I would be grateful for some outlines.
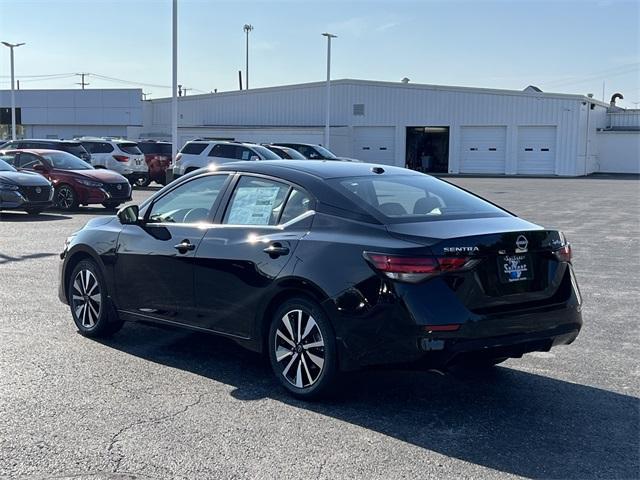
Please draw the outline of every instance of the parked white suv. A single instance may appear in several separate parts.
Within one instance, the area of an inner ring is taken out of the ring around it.
[[[173,179],[177,178],[194,170],[212,165],[216,165],[231,162],[246,160],[246,161],[259,160],[275,160],[282,159],[278,155],[263,146],[255,144],[224,141],[218,141],[194,140],[186,143],[177,155],[173,167]]]
[[[77,139],[91,155],[91,164],[96,168],[102,168],[112,170],[126,177],[132,185],[144,186],[149,175],[149,170],[144,155],[135,142],[125,140],[102,138],[91,138],[84,137]]]

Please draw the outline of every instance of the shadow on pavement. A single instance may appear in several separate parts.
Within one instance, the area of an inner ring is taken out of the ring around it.
[[[19,256],[15,257],[0,253],[0,265],[12,262],[17,262],[21,261],[41,258],[55,256],[57,253],[38,253]]]
[[[49,221],[66,220],[72,218],[66,215],[58,214],[42,213],[38,215],[30,215],[26,213],[22,212],[13,212],[2,211],[0,214],[0,223],[5,222],[42,222]]]
[[[262,357],[244,350],[231,341],[211,335],[142,324],[127,324],[120,333],[103,343],[108,346],[150,361],[191,372],[235,387],[233,398],[249,401],[267,397],[381,433],[428,450],[503,472],[528,477],[575,479],[596,478],[637,478],[640,467],[638,454],[640,409],[638,398],[503,367],[481,374],[442,376],[426,372],[370,371],[347,374],[342,380],[335,398],[317,403],[306,403],[289,397],[276,382]]]

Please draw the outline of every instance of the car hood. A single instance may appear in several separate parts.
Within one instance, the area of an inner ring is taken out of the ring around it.
[[[0,174],[0,182],[23,186],[49,186],[50,182],[40,174],[28,172],[20,172],[2,171]]]
[[[109,170],[103,169],[97,169],[93,170],[72,170],[66,171],[75,175],[75,176],[87,178],[88,179],[105,183],[128,183],[127,179],[121,175],[115,172]]]

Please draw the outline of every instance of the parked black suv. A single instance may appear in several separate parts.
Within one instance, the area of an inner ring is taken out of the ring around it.
[[[48,139],[25,139],[21,140],[10,141],[0,146],[0,149],[4,150],[11,149],[43,149],[64,151],[80,158],[90,164],[91,162],[91,155],[79,141]]]
[[[316,144],[298,143],[281,143],[277,142],[272,144],[274,146],[286,147],[295,150],[304,156],[305,158],[313,160],[323,160],[346,161],[353,161],[357,162],[358,160],[346,157],[339,157],[325,147]]]

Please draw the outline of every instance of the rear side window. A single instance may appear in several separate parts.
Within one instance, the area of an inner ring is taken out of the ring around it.
[[[234,225],[277,225],[281,210],[289,189],[288,185],[270,180],[243,176],[236,187],[226,212],[223,223]]]
[[[345,178],[328,180],[330,184],[353,201],[382,216],[390,223],[414,222],[455,219],[509,216],[507,212],[457,187],[427,175],[390,175],[382,178],[378,176]]]
[[[74,155],[80,158],[82,157],[82,155],[86,156],[88,152],[80,143],[61,143],[57,145],[55,145],[51,148],[64,151]]]
[[[261,146],[252,146],[253,150],[261,156],[263,160],[279,160],[282,158],[281,157],[277,155],[277,154],[265,147]]]
[[[282,213],[279,223],[282,224],[294,219],[310,210],[311,210],[311,198],[304,192],[294,188],[291,192]]]
[[[236,155],[237,154],[235,145],[223,144],[216,144],[211,150],[209,154],[210,157],[215,157],[233,159],[237,158]]]
[[[207,143],[203,143],[187,142],[183,147],[180,153],[187,154],[200,155],[204,151],[208,144]]]
[[[113,147],[110,143],[106,142],[83,142],[83,145],[88,152],[92,154],[109,153],[113,152]]]
[[[140,155],[143,153],[142,152],[138,147],[136,143],[118,143],[118,148],[125,153],[132,155]]]

